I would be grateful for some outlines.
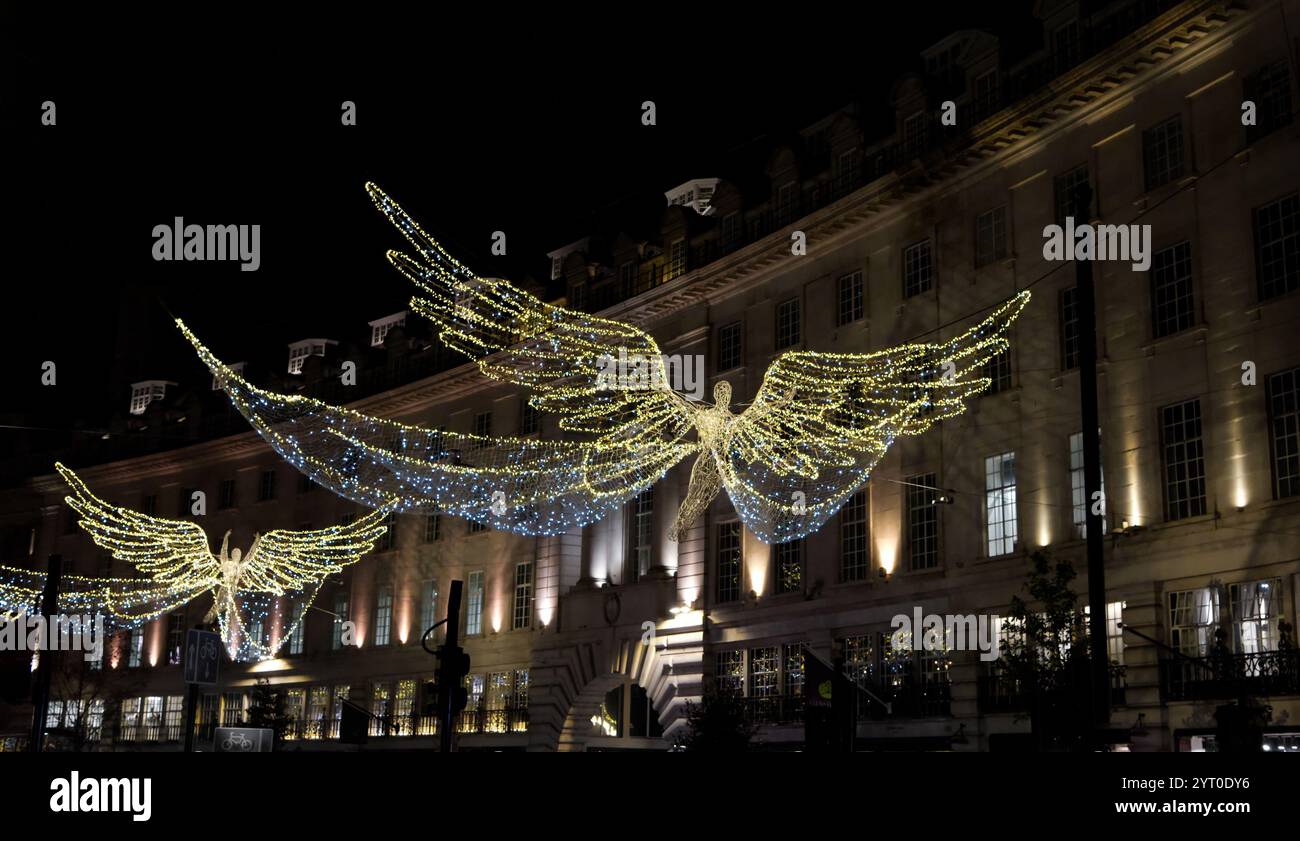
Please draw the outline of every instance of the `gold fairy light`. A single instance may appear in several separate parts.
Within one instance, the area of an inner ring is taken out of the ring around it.
[[[218,620],[230,655],[237,659],[267,659],[291,637],[324,578],[359,560],[384,535],[389,507],[380,507],[352,523],[317,530],[291,531],[277,529],[256,536],[247,554],[229,547],[230,530],[225,533],[219,554],[212,554],[205,531],[195,522],[150,516],[96,498],[73,471],[59,463],[56,468],[74,492],[64,499],[80,516],[79,524],[97,544],[144,575],[144,579],[69,578],[59,608],[106,610],[127,623],[137,623],[169,611],[209,592],[215,597],[207,621]],[[32,571],[0,567],[0,607],[13,610],[32,607],[39,599],[44,577]],[[303,612],[270,644],[260,633],[250,634],[250,625],[265,625],[282,598],[303,603]]]
[[[692,402],[666,386],[663,357],[653,337],[635,326],[548,304],[503,280],[478,277],[453,258],[376,185],[365,185],[372,200],[413,246],[417,256],[388,251],[389,262],[420,289],[409,308],[435,323],[440,340],[476,361],[486,377],[532,390],[531,406],[559,417],[559,427],[579,440],[543,441],[449,433],[381,419],[300,396],[278,394],[256,388],[218,360],[183,324],[179,325],[240,412],[277,451],[315,481],[352,500],[372,506],[395,497],[398,507],[451,514],[523,534],[552,534],[591,523],[643,491],[681,460],[695,455],[690,485],[670,535],[679,540],[724,487],[746,526],[765,543],[787,542],[816,530],[861,486],[897,436],[921,434],[936,421],[962,413],[968,399],[990,385],[980,367],[1009,346],[1004,334],[1030,299],[1027,290],[1004,302],[986,319],[947,342],[907,344],[865,355],[788,351],[772,362],[752,403],[738,414],[731,409],[731,385],[716,383],[713,404]],[[646,365],[649,377],[609,376],[610,361],[635,358]]]

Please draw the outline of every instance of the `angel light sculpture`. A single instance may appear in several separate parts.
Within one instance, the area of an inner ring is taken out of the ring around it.
[[[669,388],[641,386],[646,378],[609,378],[607,360],[637,358],[653,366],[649,383],[668,382],[656,340],[636,326],[548,304],[503,280],[476,276],[453,258],[376,185],[366,184],[374,204],[412,244],[416,257],[390,250],[388,260],[419,289],[409,308],[435,323],[440,341],[470,357],[489,378],[529,389],[534,409],[559,416],[559,428],[571,436],[562,440],[484,436],[434,429],[369,415],[302,396],[276,393],[255,387],[213,355],[180,320],[178,324],[239,411],[281,455],[316,482],[364,505],[379,506],[394,498],[399,509],[446,513],[521,534],[554,534],[594,522],[642,492],[683,459],[695,456],[690,484],[670,536],[680,540],[724,488],[747,528],[765,543],[788,542],[818,529],[863,483],[897,437],[920,434],[937,421],[962,413],[968,399],[989,386],[981,366],[1009,346],[1004,334],[1030,299],[1025,290],[995,308],[988,317],[952,338],[934,343],[910,343],[863,355],[789,350],[772,361],[752,402],[739,413],[732,409],[730,383],[715,383],[712,404],[692,401]]]

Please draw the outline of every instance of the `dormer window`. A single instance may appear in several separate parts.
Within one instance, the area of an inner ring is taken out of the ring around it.
[[[242,376],[246,366],[244,361],[226,365],[231,371]],[[216,391],[221,390],[221,386],[218,381],[218,379],[214,376],[212,380],[211,390]]]
[[[710,215],[712,211],[710,207],[711,198],[719,182],[717,178],[695,179],[683,183],[666,192],[667,205],[689,207],[701,215]]]
[[[552,257],[551,274],[551,279],[554,280],[559,279],[562,273],[563,263],[563,258],[559,256]]]
[[[162,400],[165,396],[167,385],[176,385],[167,381],[142,381],[132,384],[131,400],[129,410],[131,414],[136,415],[143,414],[149,404],[155,400]]]
[[[406,311],[403,311],[368,323],[372,329],[371,342],[371,347],[379,347],[383,345],[389,332],[395,327],[404,327],[406,318]]]
[[[310,356],[317,356],[324,357],[327,345],[337,344],[333,341],[325,339],[306,339],[289,345],[288,374],[300,374],[306,359]]]

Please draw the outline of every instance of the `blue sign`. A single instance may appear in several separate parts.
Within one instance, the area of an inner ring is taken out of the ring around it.
[[[196,629],[190,629],[187,634],[183,663],[184,682],[189,683],[214,686],[218,680],[218,673],[221,654],[221,637],[218,633]]]

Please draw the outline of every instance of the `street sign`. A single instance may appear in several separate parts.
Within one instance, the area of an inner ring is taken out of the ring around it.
[[[215,685],[218,681],[218,673],[221,650],[221,637],[217,633],[191,628],[187,633],[183,670],[185,683]]]
[[[215,729],[214,746],[215,752],[271,752],[274,740],[274,730],[269,728],[219,727]]]

